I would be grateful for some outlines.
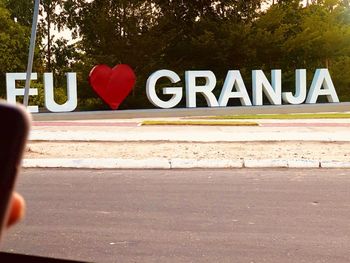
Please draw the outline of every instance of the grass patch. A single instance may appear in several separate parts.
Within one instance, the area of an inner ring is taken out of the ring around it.
[[[178,126],[258,126],[258,123],[252,122],[244,122],[224,121],[192,121],[188,120],[190,121],[144,121],[140,124],[143,126],[154,126],[159,125],[159,126],[163,125]]]
[[[350,118],[350,113],[328,113],[320,114],[316,113],[314,114],[275,114],[243,115],[235,115],[219,116],[215,116],[203,117],[203,119],[219,120],[230,119],[343,119]]]

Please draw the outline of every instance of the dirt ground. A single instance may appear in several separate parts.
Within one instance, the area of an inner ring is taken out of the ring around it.
[[[294,159],[333,161],[350,161],[350,142],[292,142],[253,142],[207,143],[179,142],[30,142],[26,148],[25,158],[111,158],[134,159],[156,158],[211,159]]]

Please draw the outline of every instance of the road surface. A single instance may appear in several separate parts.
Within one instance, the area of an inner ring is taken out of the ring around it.
[[[26,218],[23,222],[6,233],[2,250],[23,253],[97,262],[283,262],[350,262],[350,170],[302,170],[282,169],[192,170],[147,171],[137,170],[130,171],[30,169],[22,172],[17,189],[26,197],[28,208]]]

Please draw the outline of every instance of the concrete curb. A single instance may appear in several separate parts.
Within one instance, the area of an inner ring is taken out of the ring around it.
[[[121,159],[94,158],[90,159],[24,159],[22,165],[23,168],[66,168],[89,169],[191,169],[195,168],[210,169],[246,168],[302,168],[306,169],[311,168],[350,168],[350,162],[314,161],[316,160],[201,160],[179,159],[171,159],[161,158],[137,160],[133,159]]]
[[[216,169],[223,168],[242,168],[243,166],[243,160],[204,160],[184,159],[173,159],[169,160],[171,167],[171,169],[178,169],[205,168],[218,168]]]
[[[249,159],[244,161],[244,167],[247,168],[288,168],[288,161],[286,160],[272,160],[267,159],[259,160],[251,160]]]
[[[289,160],[288,163],[288,167],[291,168],[320,168],[322,162],[315,160]]]
[[[145,159],[141,160],[129,159],[95,158],[87,159],[24,159],[22,165],[23,167],[28,168],[75,168],[98,169],[170,169],[171,167],[168,159]]]
[[[321,168],[350,168],[350,162],[346,162],[332,161],[324,161],[326,162],[321,162]]]

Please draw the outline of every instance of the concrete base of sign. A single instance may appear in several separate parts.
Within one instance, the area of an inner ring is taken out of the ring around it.
[[[76,120],[88,120],[113,119],[151,118],[176,117],[192,117],[209,116],[232,115],[257,114],[281,114],[304,113],[349,112],[350,110],[350,102],[344,102],[342,103],[308,104],[298,105],[250,106],[226,107],[186,108],[164,109],[125,110],[117,111],[105,111],[83,112],[55,113],[41,113],[33,114],[33,119],[36,121],[53,121]]]

